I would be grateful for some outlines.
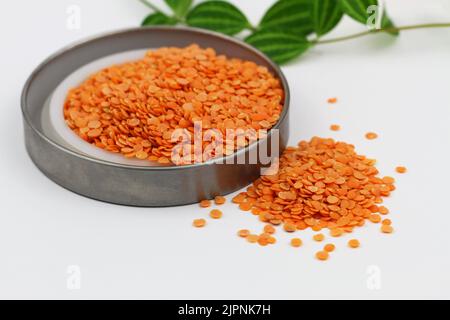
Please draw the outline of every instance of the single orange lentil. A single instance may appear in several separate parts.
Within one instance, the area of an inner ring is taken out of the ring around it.
[[[330,196],[327,197],[327,199],[328,203],[333,204],[335,204],[339,202],[339,198],[335,196],[330,195]]]
[[[260,236],[253,234],[251,234],[246,237],[246,238],[248,242],[252,243],[256,243],[258,241],[259,237]]]
[[[99,137],[102,133],[102,129],[100,128],[96,128],[98,129],[93,129],[88,131],[87,136],[90,138],[95,138]]]
[[[275,233],[276,230],[275,229],[272,225],[265,225],[264,228],[264,232],[269,233],[267,234],[271,234]]]
[[[316,253],[316,258],[319,260],[325,261],[326,260],[329,258],[329,253],[325,251],[320,251]]]
[[[295,224],[290,223],[286,223],[283,225],[283,229],[287,232],[295,232],[297,228],[296,228]]]
[[[339,131],[341,128],[341,126],[339,125],[334,124],[330,126],[330,130],[335,131]]]
[[[373,214],[369,216],[369,220],[374,223],[379,223],[381,220],[381,216],[377,214]]]
[[[295,238],[291,239],[291,246],[295,247],[299,247],[302,246],[302,240],[298,238]]]
[[[381,227],[381,231],[384,233],[392,233],[393,231],[393,227],[390,225],[383,224]]]
[[[336,229],[331,229],[330,231],[330,235],[333,237],[341,237],[339,236],[343,235],[344,231],[343,230],[339,228],[334,228]]]
[[[326,244],[324,247],[324,251],[329,252],[333,252],[335,249],[335,245],[333,244]]]
[[[202,200],[199,205],[201,206],[199,207],[206,208],[207,208],[211,206],[211,201],[209,200]]]
[[[226,198],[222,196],[216,196],[214,199],[215,204],[217,205],[221,205],[225,203],[226,202]]]
[[[386,176],[382,178],[382,181],[386,184],[392,184],[396,181],[395,180],[394,178],[389,176]]]
[[[333,98],[330,98],[326,101],[330,104],[334,104],[337,103],[338,99],[335,97],[331,97]]]
[[[369,132],[367,133],[366,133],[365,137],[369,140],[373,140],[378,138],[378,134],[377,134],[373,132]]]
[[[239,206],[240,210],[245,211],[250,211],[252,207],[252,204],[249,202],[243,202],[239,204]]]
[[[320,242],[324,240],[325,238],[325,236],[323,234],[319,233],[320,234],[315,234],[313,237],[314,240],[318,242]]]
[[[389,219],[384,219],[382,222],[383,225],[391,225],[392,223],[393,222]]]
[[[257,241],[259,245],[263,246],[267,246],[269,243],[269,242],[268,238],[264,237],[262,237],[260,236]]]
[[[204,227],[206,224],[206,220],[204,219],[195,219],[193,222],[193,226],[199,228]]]
[[[242,193],[239,194],[232,198],[232,202],[238,204],[239,204],[245,201],[246,197],[246,195]]]
[[[389,213],[389,209],[383,206],[380,206],[379,209],[379,213],[383,215],[385,215]]]
[[[210,213],[210,217],[214,219],[219,219],[221,218],[223,213],[221,213],[223,212],[217,209],[212,209]]]
[[[271,235],[268,239],[269,244],[275,244],[276,242],[276,238],[272,236]]]
[[[141,160],[144,160],[148,158],[148,153],[144,151],[139,151],[135,153],[136,158],[137,158]]]
[[[407,169],[407,168],[403,166],[400,166],[396,167],[396,172],[401,174],[406,173]]]
[[[349,247],[354,248],[358,248],[360,246],[360,242],[356,239],[350,239],[348,243]]]
[[[88,126],[88,128],[93,129],[97,129],[101,127],[102,125],[100,121],[96,120],[91,120],[93,121],[89,121]]]
[[[238,236],[244,238],[245,238],[250,235],[250,231],[246,229],[242,229],[238,231]]]

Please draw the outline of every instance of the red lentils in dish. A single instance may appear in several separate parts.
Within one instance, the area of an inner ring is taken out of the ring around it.
[[[195,44],[184,48],[169,47],[151,50],[140,60],[111,66],[94,74],[68,93],[64,107],[64,117],[68,126],[79,136],[90,144],[114,153],[122,153],[125,157],[158,162],[162,164],[184,164],[193,162],[192,157],[173,159],[172,149],[179,141],[172,141],[172,132],[177,129],[184,129],[191,133],[194,131],[194,122],[201,121],[203,131],[216,128],[226,137],[226,129],[269,129],[277,123],[283,107],[284,93],[279,80],[264,67],[251,62],[219,55],[211,48],[204,49]],[[243,147],[253,141],[246,140],[242,145],[236,144],[233,149],[222,148],[222,154],[210,154],[206,158],[194,159],[201,162],[216,157],[232,154],[236,150]],[[209,142],[202,142],[205,147]]]

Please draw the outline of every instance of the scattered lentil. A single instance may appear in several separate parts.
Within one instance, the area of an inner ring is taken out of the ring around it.
[[[330,98],[326,101],[330,104],[334,104],[337,103],[338,99],[335,97],[331,98]]]
[[[225,203],[226,202],[226,198],[222,196],[216,196],[214,199],[215,204],[217,205],[221,205]]]
[[[329,258],[329,253],[325,251],[320,251],[316,253],[316,258],[319,260],[325,261],[326,260]]]
[[[295,247],[299,247],[302,246],[302,240],[298,238],[295,238],[291,239],[291,246]]]
[[[201,201],[200,201],[199,205],[201,206],[199,207],[206,208],[207,208],[211,206],[211,201],[209,200],[203,200]]]
[[[379,208],[379,213],[385,215],[389,213],[389,209],[383,206],[382,206],[380,207]]]
[[[264,228],[264,232],[270,234],[274,234],[276,232],[275,228],[271,225],[266,225]]]
[[[259,245],[263,246],[267,246],[269,243],[269,241],[267,237],[262,237],[260,236],[257,241]]]
[[[407,168],[403,166],[400,166],[396,167],[396,172],[401,174],[406,173],[407,169]]]
[[[272,236],[271,235],[268,239],[269,244],[275,244],[276,242],[276,238]]]
[[[344,234],[344,231],[340,228],[335,228],[330,230],[330,235],[333,237],[339,237]]]
[[[377,134],[373,132],[369,132],[367,133],[366,133],[365,137],[369,140],[373,140],[378,138],[378,134]]]
[[[256,243],[258,241],[259,237],[260,236],[253,234],[251,234],[246,237],[246,238],[248,242],[252,243]]]
[[[250,235],[250,231],[246,229],[243,229],[238,231],[238,236],[244,238],[248,237]]]
[[[326,237],[322,234],[320,233],[315,235],[314,234],[313,238],[315,241],[320,242],[324,240],[325,238]]]
[[[333,124],[335,125],[331,125],[330,128],[330,130],[334,131],[338,131],[342,128],[341,127],[340,125]]]
[[[381,230],[384,233],[392,233],[393,231],[393,227],[391,225],[383,224],[382,223]]]
[[[193,226],[199,228],[204,227],[206,224],[206,220],[204,219],[195,219],[193,222]]]
[[[360,246],[360,242],[356,239],[350,239],[348,243],[349,247],[354,248],[358,248]]]
[[[378,223],[381,222],[381,216],[377,214],[371,214],[369,218],[370,221],[374,223]]]
[[[324,251],[329,252],[333,252],[335,249],[335,245],[333,244],[326,244],[324,247]]]
[[[220,219],[222,216],[222,211],[216,209],[212,209],[210,213],[210,217],[214,219]]]

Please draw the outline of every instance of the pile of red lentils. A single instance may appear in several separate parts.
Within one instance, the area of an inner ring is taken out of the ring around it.
[[[276,174],[261,177],[243,192],[235,196],[232,200],[242,211],[248,211],[257,216],[265,225],[261,233],[256,234],[244,229],[238,231],[238,236],[244,238],[249,242],[265,246],[276,243],[274,235],[277,226],[282,227],[285,232],[292,233],[310,228],[316,233],[313,237],[313,241],[322,242],[326,237],[322,230],[327,230],[330,237],[339,237],[347,233],[352,233],[355,228],[362,227],[368,222],[380,225],[380,231],[387,234],[393,232],[392,221],[385,217],[390,211],[382,204],[384,198],[389,196],[395,189],[394,178],[389,176],[381,177],[375,165],[376,161],[356,153],[353,145],[329,139],[315,137],[308,141],[302,141],[295,147],[288,147],[280,158],[279,169]],[[315,254],[318,260],[327,260],[336,247],[333,243],[327,243]],[[303,243],[300,238],[294,237],[290,243],[292,247],[300,247]],[[351,248],[359,248],[360,242],[356,239],[350,239],[347,244]],[[212,202],[205,200],[200,203],[200,207],[209,207]],[[203,227],[207,223],[203,218],[201,223],[194,222],[194,226]],[[395,169],[399,173],[405,173],[407,168],[400,166]]]
[[[195,44],[185,48],[163,48],[149,51],[143,59],[107,68],[91,76],[80,85],[69,92],[64,107],[64,115],[67,125],[84,140],[98,147],[114,153],[121,153],[126,157],[159,162],[161,164],[173,164],[172,153],[173,147],[179,142],[171,140],[174,129],[185,129],[193,138],[194,122],[201,121],[203,131],[216,128],[226,137],[226,129],[259,130],[272,128],[278,121],[283,108],[284,94],[280,81],[271,74],[268,69],[253,62],[236,59],[230,59],[223,55],[219,55],[211,48],[203,49]],[[228,148],[214,150],[223,154],[211,154],[210,158],[228,155],[254,141],[247,140]],[[191,163],[193,159],[177,159],[176,164]]]

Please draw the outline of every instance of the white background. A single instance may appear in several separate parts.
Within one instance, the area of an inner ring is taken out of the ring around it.
[[[54,184],[34,167],[24,149],[19,97],[22,86],[32,69],[54,51],[76,40],[104,31],[138,25],[149,10],[136,1],[124,0],[5,1],[0,12],[1,57],[0,62],[0,132],[2,152],[0,159],[0,298],[159,298],[203,299],[230,298],[272,299],[285,298],[450,298],[450,212],[449,208],[450,118],[450,30],[424,30],[405,32],[397,40],[383,35],[315,48],[301,59],[283,68],[290,83],[292,94],[290,144],[315,136],[330,136],[355,144],[359,152],[378,159],[381,174],[396,176],[398,189],[385,203],[391,210],[395,228],[395,234],[383,235],[374,224],[359,229],[352,237],[360,239],[362,247],[352,251],[344,245],[350,236],[335,240],[337,249],[328,262],[319,262],[312,257],[323,244],[312,242],[310,232],[297,233],[305,242],[303,248],[295,249],[287,245],[291,237],[279,231],[277,245],[265,248],[249,244],[235,235],[239,228],[248,228],[258,233],[263,226],[251,214],[242,212],[230,203],[223,207],[224,219],[209,222],[201,231],[190,226],[194,218],[206,217],[208,212],[195,205],[163,209],[142,209],[110,205],[81,197]],[[397,25],[450,21],[450,0],[389,0],[386,6]],[[235,0],[255,24],[272,0]],[[67,7],[73,4],[81,7],[81,30],[66,29]],[[81,289],[72,291],[67,288],[68,268],[73,264],[81,269]],[[364,27],[346,19],[330,37],[361,31]],[[381,285],[376,291],[366,284],[376,275],[371,271],[379,271]],[[393,172],[396,165],[406,165],[410,172],[401,176]],[[364,140],[366,131],[376,131],[381,137],[374,141]],[[341,124],[342,131],[334,134],[328,128],[332,123]],[[331,106],[326,103],[327,97],[339,97],[339,103]]]

